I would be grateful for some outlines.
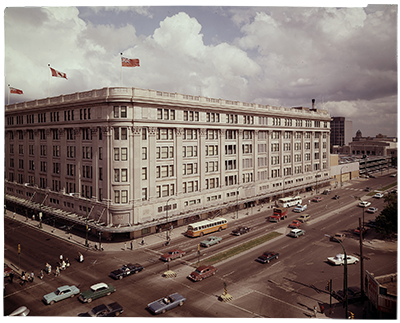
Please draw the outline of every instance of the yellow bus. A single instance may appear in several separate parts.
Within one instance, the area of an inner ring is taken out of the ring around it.
[[[227,228],[227,220],[223,218],[213,218],[215,219],[210,219],[201,221],[196,223],[194,223],[188,226],[187,233],[188,236],[193,237],[203,236],[204,234],[208,234],[216,231],[220,231]]]

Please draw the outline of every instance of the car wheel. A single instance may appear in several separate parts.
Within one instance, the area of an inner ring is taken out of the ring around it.
[[[111,292],[109,292],[106,294],[107,296],[111,295]]]
[[[219,227],[218,231],[221,232],[222,231],[222,227]]]
[[[277,259],[280,257],[276,256],[276,260]]]
[[[267,260],[267,263],[271,262],[269,261],[271,260]]]
[[[182,300],[179,304],[179,306],[183,306],[184,302]]]
[[[217,272],[213,272],[212,275],[215,275],[216,273]]]
[[[171,260],[171,258],[168,258],[168,262],[172,261]]]
[[[117,312],[116,311],[115,316],[119,316],[121,313],[122,312]]]
[[[73,294],[69,297],[73,298],[75,295],[76,294]]]
[[[200,234],[200,237],[203,237],[204,233],[202,231]]]
[[[166,311],[164,308],[162,311],[162,313],[163,315]]]
[[[49,305],[53,305],[55,303],[53,299],[49,304]]]
[[[87,298],[87,303],[91,303],[92,301],[92,299],[90,297],[88,300]]]
[[[121,276],[119,276],[118,279],[120,280],[124,277]]]
[[[180,259],[182,256],[182,254],[180,254],[179,257]]]

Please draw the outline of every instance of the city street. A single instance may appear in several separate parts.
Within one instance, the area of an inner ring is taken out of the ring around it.
[[[147,317],[153,316],[146,308],[147,304],[166,295],[177,292],[187,298],[185,306],[174,308],[162,316],[193,317],[247,317],[308,318],[314,315],[313,306],[324,306],[326,312],[317,314],[322,317],[344,318],[344,310],[341,305],[335,306],[329,315],[329,294],[325,289],[327,282],[332,278],[334,291],[343,288],[343,267],[328,264],[326,259],[343,251],[339,243],[330,241],[326,234],[345,233],[346,237],[343,243],[348,255],[357,256],[360,252],[359,237],[353,233],[363,215],[363,209],[358,206],[359,198],[369,201],[380,210],[376,214],[364,213],[364,222],[375,218],[385,206],[384,199],[375,199],[364,190],[367,186],[374,190],[396,182],[397,178],[391,177],[386,173],[373,179],[356,179],[334,190],[330,195],[317,194],[324,198],[321,203],[309,202],[314,195],[307,194],[302,204],[309,204],[305,213],[311,214],[311,220],[300,227],[306,231],[305,235],[295,239],[287,236],[290,230],[287,226],[300,215],[290,209],[286,220],[278,223],[270,223],[267,218],[273,213],[268,205],[240,211],[239,219],[235,218],[236,213],[224,216],[229,221],[228,230],[212,234],[223,238],[220,244],[201,250],[200,261],[212,255],[273,231],[282,234],[277,238],[216,264],[218,271],[216,275],[196,284],[185,277],[194,269],[198,259],[197,246],[202,238],[189,238],[183,235],[185,228],[174,228],[171,245],[167,247],[162,245],[165,233],[146,238],[146,245],[140,246],[135,242],[132,251],[128,240],[126,251],[124,242],[104,243],[105,251],[96,251],[93,247],[88,249],[74,237],[70,241],[66,233],[57,229],[58,234],[50,234],[40,229],[30,219],[26,222],[12,219],[12,212],[8,211],[4,223],[5,245],[5,262],[14,269],[21,268],[29,273],[33,270],[36,276],[34,282],[20,286],[20,279],[16,276],[12,284],[5,278],[4,303],[4,316],[23,305],[28,307],[34,316],[76,316],[100,304],[119,303],[125,308],[122,316]],[[377,240],[377,233],[371,228],[364,238],[363,253],[368,259],[364,261],[364,268],[377,276],[397,272],[397,242]],[[53,305],[46,305],[41,301],[44,295],[63,285],[75,285],[82,291],[99,282],[109,283],[116,287],[116,292],[106,297],[95,300],[89,304],[81,303],[77,298],[67,299]],[[54,269],[61,254],[71,260],[71,267],[62,272],[60,276],[46,275],[42,281],[37,276],[48,261]],[[108,276],[110,272],[129,262],[142,264],[146,268],[141,272],[117,281]],[[167,264],[159,260],[160,255],[175,247],[187,252],[183,258],[169,262],[169,268],[177,273],[176,278],[166,278],[162,276],[168,268]],[[360,263],[348,266],[348,286],[360,285]],[[280,252],[280,257],[267,265],[254,261],[265,251]],[[238,225],[249,225],[253,230],[241,236],[231,236],[231,231]],[[224,293],[224,282],[233,300],[225,303],[217,298]],[[85,261],[79,264],[76,258],[79,252],[84,253]],[[362,306],[357,309],[356,317],[362,313]],[[335,194],[340,195],[340,200],[331,199]],[[18,243],[21,247],[21,252],[18,256]],[[338,302],[332,299],[334,305]]]

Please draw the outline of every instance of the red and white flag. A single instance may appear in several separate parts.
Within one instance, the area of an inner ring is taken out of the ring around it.
[[[67,79],[66,73],[60,72],[50,67],[51,71],[53,77],[58,77]]]
[[[10,88],[10,93],[17,94],[23,94],[23,91],[22,90],[11,87]]]
[[[124,67],[133,67],[140,66],[139,63],[139,59],[132,59],[126,58],[121,56],[121,60],[123,68]]]

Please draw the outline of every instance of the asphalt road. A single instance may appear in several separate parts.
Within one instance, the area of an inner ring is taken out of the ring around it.
[[[183,236],[175,239],[170,247],[154,246],[131,251],[113,251],[97,252],[88,250],[5,217],[4,227],[5,239],[5,259],[29,271],[34,270],[35,274],[49,262],[54,269],[61,253],[73,264],[58,277],[46,275],[42,281],[36,277],[34,282],[21,287],[17,278],[12,285],[5,278],[4,315],[7,315],[20,306],[25,305],[31,310],[30,315],[39,316],[74,316],[102,303],[119,302],[124,308],[123,316],[142,317],[152,316],[146,309],[147,304],[168,294],[178,292],[187,298],[185,305],[168,312],[162,316],[196,317],[249,317],[308,318],[312,313],[312,308],[320,303],[329,308],[329,296],[324,289],[328,280],[332,278],[334,290],[342,289],[343,280],[343,267],[326,264],[326,258],[342,252],[340,244],[331,241],[323,234],[346,233],[344,245],[348,254],[354,255],[360,252],[359,237],[352,233],[363,213],[354,196],[362,198],[368,193],[362,190],[368,186],[374,189],[395,182],[396,178],[385,175],[374,179],[352,181],[352,185],[337,189],[318,203],[311,202],[305,212],[311,215],[311,220],[302,226],[307,234],[296,239],[285,236],[289,231],[288,224],[299,215],[290,210],[288,219],[279,223],[268,223],[268,217],[273,212],[269,210],[246,218],[237,223],[252,226],[252,231],[239,237],[229,235],[233,228],[214,234],[223,238],[221,243],[201,251],[201,259],[272,231],[283,233],[280,237],[218,264],[218,274],[196,284],[185,277],[193,270],[197,260],[197,245],[202,238],[192,239]],[[63,285],[77,285],[82,291],[99,282],[112,283],[116,288],[116,292],[107,297],[96,300],[89,304],[83,304],[75,297],[47,307],[41,300],[44,295]],[[364,269],[379,275],[397,272],[397,250],[378,249],[371,241],[377,236],[373,230],[365,235],[363,254],[370,259],[364,261]],[[162,277],[168,265],[158,259],[160,255],[175,246],[188,252],[186,256],[169,264],[170,268],[177,273],[177,277],[172,279]],[[127,262],[139,262],[146,268],[141,273],[116,281],[107,275]],[[360,264],[348,266],[348,286],[360,285]],[[280,258],[264,265],[254,260],[266,250],[280,252]],[[233,301],[225,303],[217,298],[224,292],[224,282]],[[383,209],[384,199],[369,199],[373,206]],[[85,255],[85,261],[81,264],[74,259],[79,251]],[[378,215],[365,213],[365,222]],[[22,247],[19,260],[16,248],[19,243]],[[342,196],[338,201],[331,198],[336,194]]]

